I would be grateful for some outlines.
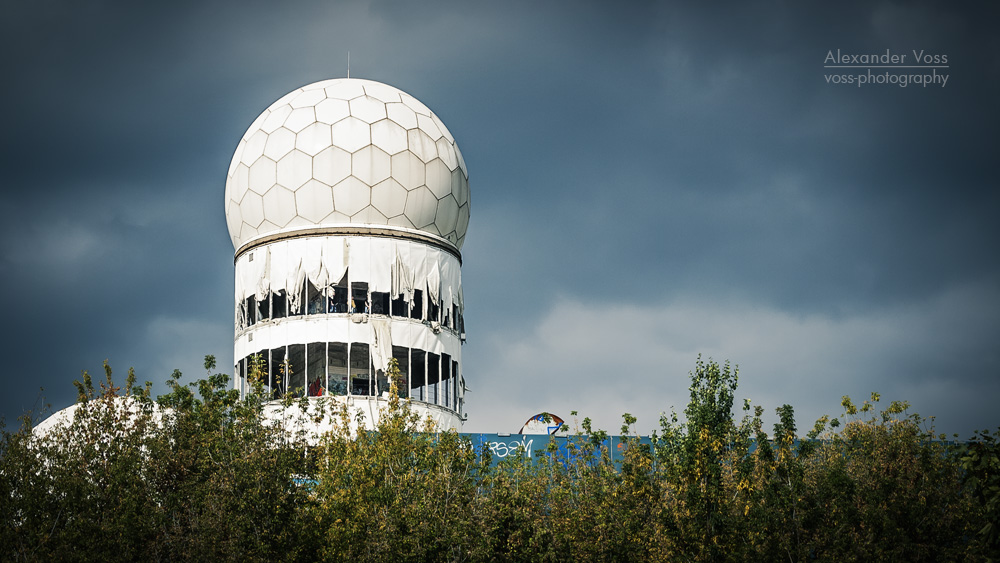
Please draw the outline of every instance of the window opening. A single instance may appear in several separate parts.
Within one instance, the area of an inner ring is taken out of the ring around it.
[[[451,407],[451,397],[452,395],[450,391],[451,385],[451,356],[447,354],[441,354],[441,378],[442,382],[441,387],[441,396],[442,404],[448,407]]]
[[[307,345],[306,355],[307,369],[306,368],[307,392],[308,396],[313,397],[325,395],[326,383],[326,342],[314,342]]]
[[[305,344],[293,344],[288,346],[288,360],[285,369],[285,376],[288,380],[287,391],[293,397],[303,397],[306,390],[306,381],[305,377],[306,373]]]
[[[356,395],[372,395],[372,383],[370,375],[370,367],[371,363],[369,351],[369,345],[365,343],[351,343],[349,359],[350,363],[351,389],[351,394]]]
[[[308,300],[307,305],[307,310],[308,314],[317,314],[326,312],[326,301],[324,293],[321,289],[317,287],[307,280],[306,283],[306,288]]]
[[[247,315],[247,326],[253,326],[257,321],[257,309],[255,296],[252,295],[245,300],[244,305],[246,307]]]
[[[419,320],[423,318],[422,295],[423,295],[421,290],[414,290],[414,294],[412,303],[412,307],[409,314],[410,318]]]
[[[440,356],[433,353],[428,353],[427,366],[427,402],[437,404],[439,397],[440,367]]]
[[[234,367],[235,378],[241,398],[246,396],[246,374],[245,369],[246,359],[240,359]]]
[[[451,383],[453,392],[452,395],[453,399],[452,408],[458,411],[459,409],[459,403],[458,399],[459,395],[459,365],[456,360],[452,360]]]
[[[350,313],[366,313],[370,312],[370,307],[368,303],[368,286],[367,282],[361,282],[351,281],[351,292]]]
[[[287,299],[285,290],[280,290],[271,294],[272,308],[272,318],[276,319],[287,317]]]
[[[348,290],[347,273],[345,273],[341,280],[333,287],[328,289],[329,295],[329,312],[336,313],[348,313]]]
[[[328,366],[330,383],[329,386],[329,393],[335,395],[347,395],[348,369],[347,370],[348,355],[347,343],[329,343],[328,356]]]
[[[371,313],[379,315],[389,315],[390,311],[390,301],[388,292],[371,292]]]
[[[401,294],[391,300],[391,315],[398,317],[409,317],[409,304],[403,296],[405,294]]]
[[[257,314],[257,321],[260,322],[266,321],[270,319],[270,293],[268,293],[263,300],[257,302],[256,312]]]
[[[427,319],[433,322],[434,321],[440,322],[439,313],[440,315],[440,306],[436,303],[432,302],[434,301],[430,299],[428,301],[428,312]]]
[[[392,346],[392,357],[397,360],[397,364],[400,372],[401,379],[396,382],[400,398],[405,398],[409,396],[409,383],[410,379],[409,370],[409,349],[404,347]]]
[[[411,352],[411,382],[410,386],[411,392],[411,398],[423,401],[425,398],[426,366],[426,352],[414,348]]]
[[[268,376],[272,392],[273,399],[280,399],[284,394],[286,387],[286,380],[280,368],[280,364],[284,362],[286,351],[286,347],[278,347],[262,353],[269,354],[268,369]]]

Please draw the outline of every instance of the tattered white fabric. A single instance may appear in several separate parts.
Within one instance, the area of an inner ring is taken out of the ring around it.
[[[316,289],[336,286],[347,272],[351,281],[367,282],[371,291],[389,292],[392,298],[402,297],[412,304],[415,289],[425,290],[431,303],[450,308],[457,298],[459,309],[463,309],[460,267],[457,258],[448,252],[418,243],[398,239],[375,237],[306,237],[275,242],[240,256],[236,265],[236,299],[242,302],[252,295],[263,301],[270,292],[286,291],[291,311],[301,311],[301,291],[307,279]]]
[[[384,319],[373,319],[371,323],[374,339],[371,348],[372,359],[375,370],[387,373],[389,362],[392,356],[392,346],[390,326],[389,322]]]

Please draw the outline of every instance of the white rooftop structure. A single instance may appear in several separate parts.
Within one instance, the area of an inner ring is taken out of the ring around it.
[[[247,392],[255,361],[265,390],[276,398],[288,396],[328,397],[371,410],[388,392],[387,370],[394,357],[403,375],[399,391],[442,429],[460,428],[464,394],[461,359],[464,325],[460,250],[466,235],[470,210],[468,171],[455,140],[442,121],[421,102],[392,86],[361,79],[335,79],[304,86],[277,100],[254,121],[240,141],[228,171],[225,202],[228,227],[235,249],[235,330],[236,386]]]

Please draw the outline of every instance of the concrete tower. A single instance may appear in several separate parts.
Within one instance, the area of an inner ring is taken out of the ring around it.
[[[389,394],[388,365],[395,357],[403,375],[399,389],[423,417],[430,417],[440,429],[460,428],[463,417],[464,389],[461,355],[464,333],[460,251],[466,234],[470,206],[467,168],[456,142],[441,120],[419,101],[394,87],[361,79],[335,79],[304,86],[277,100],[252,123],[235,151],[226,182],[226,217],[235,252],[235,386],[246,394],[250,369],[255,358],[263,367],[265,391],[276,399],[289,395],[339,401],[368,414],[369,423],[378,419],[378,406]]]

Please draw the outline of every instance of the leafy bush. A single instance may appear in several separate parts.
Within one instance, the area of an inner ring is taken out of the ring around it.
[[[392,393],[374,431],[351,431],[351,412],[341,405],[333,414],[340,422],[318,445],[267,420],[262,388],[241,399],[206,356],[206,378],[184,386],[177,371],[169,380],[170,393],[154,400],[130,373],[123,389],[113,385],[110,367],[97,387],[85,372],[73,417],[35,433],[28,419],[0,439],[0,560],[14,560],[489,561],[611,561],[996,560],[1000,505],[999,433],[981,432],[964,445],[935,440],[930,420],[908,412],[907,403],[893,402],[880,411],[877,393],[859,407],[845,396],[843,417],[822,419],[802,438],[789,405],[777,408],[778,421],[769,436],[762,427],[763,408],[744,402],[740,419],[733,412],[738,369],[699,358],[691,375],[690,398],[682,422],[676,414],[662,416],[659,432],[643,443],[634,436],[635,417],[624,415],[620,456],[612,460],[604,432],[592,428],[589,419],[558,449],[553,442],[533,455],[514,455],[498,461],[455,432],[436,433],[410,409],[408,401]],[[284,407],[304,417],[314,414],[288,398]]]

